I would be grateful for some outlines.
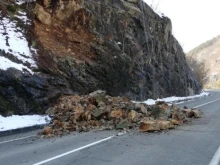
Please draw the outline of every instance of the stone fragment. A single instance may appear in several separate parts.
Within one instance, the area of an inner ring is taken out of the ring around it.
[[[60,128],[58,127],[62,127],[62,123],[58,120],[54,120],[53,123],[54,126]]]
[[[96,119],[99,119],[105,112],[103,110],[99,109],[94,109],[96,110],[91,111],[92,116]]]
[[[71,32],[72,31],[68,28],[66,28],[65,30],[65,34],[66,32],[67,34]]]
[[[158,121],[160,129],[161,130],[171,129],[175,127],[174,126],[172,122],[168,121]]]
[[[84,107],[80,105],[78,106],[74,109],[75,113],[74,111],[75,119],[75,120],[80,121],[82,118],[84,114]]]
[[[170,121],[175,125],[182,125],[183,123],[183,121],[180,121],[173,119]]]
[[[185,116],[186,115],[182,115],[184,114],[178,111],[174,111],[172,115],[172,119],[179,121],[183,121],[184,118]]]
[[[103,101],[106,95],[106,92],[102,90],[97,90],[97,91],[90,93],[89,96],[95,98],[97,102],[102,101]]]
[[[152,120],[147,120],[143,122],[139,125],[139,130],[140,132],[155,131],[159,131],[160,129],[160,124],[155,120],[150,121]]]
[[[92,117],[91,112],[92,111],[86,111],[85,113],[85,117],[87,121],[91,120],[91,115]]]
[[[182,107],[185,109],[188,109],[187,106]]]
[[[90,120],[89,122],[88,120],[88,124],[91,126],[95,126],[94,127],[100,126],[100,122],[96,120]]]
[[[192,110],[188,109],[183,109],[182,112],[187,116],[185,117],[192,118],[194,116],[194,112]]]
[[[45,113],[50,116],[53,116],[54,115],[56,110],[55,107],[49,107],[51,108],[47,109]]]
[[[62,122],[62,128],[65,130],[69,129],[70,124],[68,123],[70,122]]]
[[[113,118],[120,118],[124,115],[123,114],[122,110],[113,110],[112,112],[111,110],[110,117]]]
[[[193,109],[192,111],[194,114],[195,118],[201,118],[201,111],[197,109]]]
[[[91,104],[89,104],[86,109],[88,111],[92,111],[96,109],[97,107],[95,105]]]
[[[142,103],[136,103],[135,106],[135,110],[139,111],[146,115],[147,115],[147,111],[148,113],[147,109],[147,105]]]
[[[136,121],[138,113],[136,111],[132,110],[128,113],[128,119],[132,121]]]
[[[51,15],[47,12],[45,11],[43,7],[37,4],[36,3],[35,12],[34,10],[37,19],[42,23],[46,25],[51,25],[52,21]]]
[[[128,129],[129,128],[129,124],[127,119],[121,119],[119,123],[117,124],[116,125],[116,129]]]
[[[45,8],[48,8],[50,6],[50,2],[52,1],[48,0],[43,0],[43,4]]]
[[[45,127],[42,133],[44,135],[49,135],[53,133],[53,132],[52,128],[47,126],[48,127]]]
[[[164,101],[156,101],[155,104],[156,106],[166,104],[166,102]]]
[[[161,108],[166,111],[170,109],[169,105],[166,103],[165,103],[161,105]]]

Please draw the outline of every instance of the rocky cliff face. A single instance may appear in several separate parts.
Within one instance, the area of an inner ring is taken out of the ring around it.
[[[85,94],[98,89],[106,90],[109,95],[120,95],[127,96],[134,100],[142,100],[150,98],[164,97],[174,95],[183,96],[199,92],[200,87],[189,67],[187,66],[184,53],[177,41],[172,35],[172,27],[171,22],[168,18],[159,16],[146,4],[140,0],[89,0],[85,1],[81,0],[67,0],[51,1],[41,0],[35,6],[35,17],[31,32],[30,43],[35,43],[37,51],[35,58],[37,68],[33,69],[31,68],[34,74],[9,69],[0,73],[4,80],[0,79],[0,91],[1,95],[0,99],[5,105],[1,104],[1,112],[12,107],[14,112],[26,113],[35,112],[42,112],[49,106],[52,101],[60,95],[76,93]]]

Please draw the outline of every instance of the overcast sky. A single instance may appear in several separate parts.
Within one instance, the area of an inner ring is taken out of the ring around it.
[[[162,12],[166,16],[167,16],[171,19],[173,28],[173,33],[179,42],[183,47],[184,51],[187,52],[204,42],[215,37],[220,34],[220,0],[144,0],[149,3],[153,4],[154,8],[159,4],[156,10]]]

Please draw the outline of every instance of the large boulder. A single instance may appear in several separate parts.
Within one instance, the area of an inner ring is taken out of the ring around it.
[[[145,120],[147,121],[142,121],[140,125],[139,126],[139,131],[142,132],[154,131],[165,130],[174,128],[174,126],[172,122],[171,121],[159,120]]]

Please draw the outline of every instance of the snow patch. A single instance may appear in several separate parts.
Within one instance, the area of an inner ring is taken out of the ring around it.
[[[17,69],[22,71],[25,67],[28,71],[32,73],[30,69],[29,69],[25,66],[22,64],[29,63],[31,68],[37,68],[36,62],[35,62],[33,58],[36,54],[36,49],[33,48],[28,45],[28,42],[24,34],[26,30],[21,28],[22,27],[18,27],[18,22],[17,20],[13,20],[8,17],[5,17],[0,14],[0,50],[5,52],[6,55],[4,55],[5,57],[0,56],[1,57],[0,64],[0,69],[6,70],[7,69],[11,67],[13,67]],[[14,16],[21,21],[24,26],[24,29],[29,23],[30,25],[30,21],[27,17],[25,12],[19,12]],[[13,56],[21,62],[23,63],[21,64],[17,64],[16,66],[16,63],[11,61],[7,54],[9,54]]]
[[[0,56],[0,60],[1,66],[0,64],[0,69],[5,70],[9,69],[10,68],[15,68],[22,71],[22,70],[26,69],[27,70],[32,74],[34,73],[27,67],[21,64],[19,64],[15,63],[4,57]]]
[[[25,3],[29,3],[37,1],[35,0],[15,0],[15,2],[17,5],[21,5]]]
[[[21,128],[29,127],[32,126],[48,124],[51,120],[52,119],[48,116],[32,115],[28,115],[22,116],[14,115],[7,117],[2,117],[0,114],[0,132],[10,130]]]
[[[153,105],[157,102],[155,101],[165,101],[167,103],[171,103],[183,101],[194,99],[210,95],[211,94],[207,92],[203,92],[197,95],[184,97],[178,97],[174,96],[160,99],[159,98],[155,100],[153,99],[149,99],[145,101],[144,101],[140,103],[144,103],[148,105]]]

